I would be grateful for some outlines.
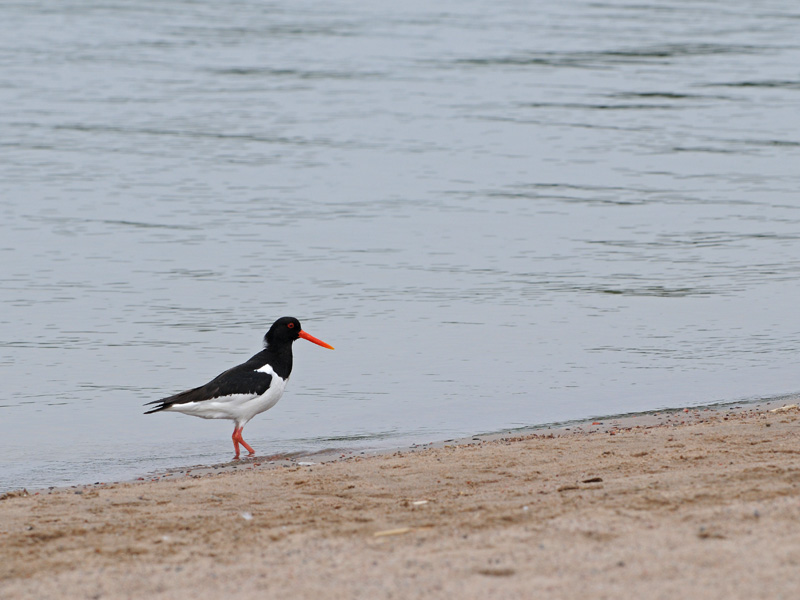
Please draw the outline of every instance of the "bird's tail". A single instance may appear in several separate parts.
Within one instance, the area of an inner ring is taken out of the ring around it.
[[[144,404],[144,406],[159,405],[149,410],[143,414],[150,414],[158,412],[168,408],[172,403],[164,399],[152,401]]]
[[[144,406],[157,405],[153,408],[145,412],[144,414],[150,414],[164,410],[169,408],[175,404],[179,404],[192,401],[198,399],[198,392],[204,388],[195,388],[168,397],[153,401],[144,404]]]

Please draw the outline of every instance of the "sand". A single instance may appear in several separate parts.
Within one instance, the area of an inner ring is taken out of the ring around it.
[[[352,456],[304,466],[288,460],[280,466],[242,462],[236,470],[198,469],[153,480],[59,490],[50,493],[6,495],[0,501],[0,598],[189,598],[193,599],[248,598],[593,598],[799,598],[800,590],[800,410],[763,406],[735,410],[696,410],[509,436],[484,437],[372,456]]]

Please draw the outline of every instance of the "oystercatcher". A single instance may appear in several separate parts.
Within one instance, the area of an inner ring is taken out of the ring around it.
[[[149,414],[161,411],[175,411],[208,419],[230,419],[234,421],[235,427],[232,437],[235,450],[235,460],[240,456],[239,443],[247,450],[250,456],[255,454],[253,448],[242,439],[243,426],[256,415],[273,407],[281,398],[292,369],[292,344],[296,339],[302,338],[329,349],[334,347],[304,332],[299,321],[292,317],[282,317],[274,323],[264,337],[265,349],[256,354],[247,361],[224,372],[205,385],[176,394],[166,398],[146,403],[146,405],[159,405],[144,414]]]

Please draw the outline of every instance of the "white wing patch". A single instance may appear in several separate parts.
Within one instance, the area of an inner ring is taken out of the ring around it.
[[[266,373],[270,375],[275,376],[275,373],[273,369],[270,364],[269,365],[268,363],[256,370],[257,372]]]

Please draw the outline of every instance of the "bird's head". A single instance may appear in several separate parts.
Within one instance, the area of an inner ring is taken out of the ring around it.
[[[329,349],[334,349],[332,346],[314,337],[302,330],[299,320],[293,317],[283,317],[274,322],[266,334],[264,340],[266,346],[273,346],[290,345],[297,339],[302,338]]]

